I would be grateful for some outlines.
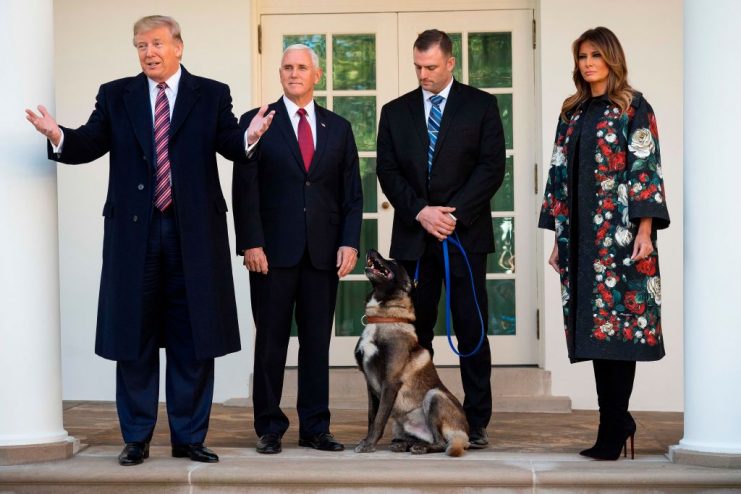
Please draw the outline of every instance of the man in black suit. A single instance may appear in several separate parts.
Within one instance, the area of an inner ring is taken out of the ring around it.
[[[292,317],[295,311],[299,342],[298,389],[299,445],[327,451],[341,451],[345,447],[334,439],[329,429],[330,417],[328,402],[329,345],[339,278],[349,273],[357,261],[362,214],[362,196],[357,150],[350,122],[314,103],[313,90],[321,75],[317,55],[306,45],[292,45],[285,50],[279,71],[284,96],[269,107],[275,115],[272,125],[262,137],[247,163],[234,163],[233,202],[238,255],[244,255],[244,264],[250,272],[251,300],[256,329],[253,399],[258,453],[272,454],[281,452],[281,438],[290,423],[279,407]],[[241,124],[244,128],[258,110],[253,110],[242,116]]]
[[[481,325],[476,307],[478,302],[484,321],[488,320],[485,278],[487,253],[495,251],[489,203],[504,177],[505,149],[502,126],[495,96],[455,81],[452,74],[455,65],[450,38],[443,31],[429,30],[419,35],[413,47],[414,64],[420,87],[385,105],[382,110],[377,143],[377,173],[382,189],[395,209],[390,255],[401,261],[411,275],[420,263],[419,283],[413,296],[417,314],[416,331],[421,345],[432,352],[433,333],[444,274],[442,242],[455,231],[467,253],[471,266],[477,298],[473,295],[469,272],[464,259],[454,246],[450,246],[451,302],[453,325],[461,354],[471,353],[480,339]],[[485,337],[480,352],[460,360],[461,377],[465,393],[464,407],[469,423],[471,448],[482,448],[488,445],[486,430],[491,415],[492,403],[490,386],[491,356],[488,341]]]
[[[183,47],[179,24],[168,16],[143,17],[134,26],[134,40],[143,73],[101,85],[96,105],[87,123],[76,129],[60,127],[44,107],[39,106],[40,115],[27,109],[27,118],[48,140],[48,158],[65,164],[89,163],[110,152],[108,195],[103,210],[105,231],[95,353],[105,358],[117,361],[116,402],[125,447],[117,460],[124,466],[140,464],[149,454],[149,445],[157,418],[159,387],[159,346],[165,346],[167,359],[166,380],[167,407],[173,456],[204,462],[217,462],[219,457],[203,445],[208,427],[214,384],[214,358],[240,349],[240,344],[226,224],[226,204],[220,187],[215,152],[233,160],[244,156],[249,143],[257,141],[271,122],[263,109],[247,133],[239,127],[233,113],[228,85],[192,75],[180,63]]]

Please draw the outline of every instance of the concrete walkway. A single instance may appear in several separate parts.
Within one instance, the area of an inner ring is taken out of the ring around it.
[[[0,468],[0,493],[157,492],[173,493],[292,492],[528,492],[568,493],[581,492],[741,492],[741,470],[692,467],[670,463],[664,455],[669,444],[675,444],[681,436],[681,415],[652,412],[637,413],[636,460],[622,459],[616,462],[598,462],[579,457],[577,451],[593,443],[597,419],[595,411],[577,411],[567,414],[494,414],[489,430],[493,445],[487,450],[470,451],[462,458],[452,459],[439,454],[419,456],[387,452],[388,438],[383,439],[376,454],[356,454],[350,449],[365,433],[366,413],[356,410],[337,410],[333,412],[333,433],[349,447],[343,453],[324,453],[296,446],[297,435],[293,427],[284,437],[284,452],[273,457],[255,453],[250,409],[215,405],[207,444],[222,456],[219,464],[202,464],[170,457],[164,411],[154,438],[150,458],[143,465],[125,468],[118,466],[115,459],[121,448],[114,406],[109,403],[66,403],[65,425],[70,433],[87,445],[71,460]],[[296,423],[295,411],[288,415]]]

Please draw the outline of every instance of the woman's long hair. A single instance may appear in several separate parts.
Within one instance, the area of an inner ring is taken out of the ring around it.
[[[573,77],[576,88],[576,93],[566,99],[562,105],[561,114],[562,121],[568,121],[567,114],[591,97],[591,85],[582,77],[579,67],[579,51],[582,44],[586,41],[594,45],[599,52],[609,69],[607,85],[607,95],[610,101],[619,107],[622,113],[630,107],[634,90],[629,84],[627,78],[628,71],[624,52],[618,39],[612,31],[604,27],[596,27],[585,32],[572,43],[572,49],[574,62]]]

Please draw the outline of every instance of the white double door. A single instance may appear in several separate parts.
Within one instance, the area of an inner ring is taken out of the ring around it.
[[[432,27],[446,31],[453,38],[456,61],[455,79],[497,95],[505,131],[507,154],[507,169],[504,183],[491,202],[497,252],[489,256],[487,268],[487,287],[489,302],[489,335],[493,364],[498,365],[524,365],[537,363],[535,258],[536,204],[533,188],[535,155],[533,61],[531,30],[533,14],[531,10],[467,12],[289,15],[262,15],[261,99],[265,103],[277,100],[282,93],[278,73],[283,48],[294,43],[305,43],[317,51],[324,74],[315,91],[316,102],[345,117],[352,123],[359,151],[364,203],[360,259],[355,270],[340,282],[329,362],[334,366],[355,366],[353,349],[363,328],[361,321],[365,298],[371,288],[362,271],[366,248],[376,248],[386,256],[389,251],[393,210],[378,184],[375,173],[376,133],[381,106],[418,86],[412,61],[412,46],[419,32]],[[435,360],[438,365],[458,365],[458,359],[447,345],[444,323],[444,308],[441,303],[435,341]],[[291,337],[287,366],[297,364],[298,338]]]

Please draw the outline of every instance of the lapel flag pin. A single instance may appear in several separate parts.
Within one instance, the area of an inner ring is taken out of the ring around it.
[[[323,127],[327,127],[326,126],[324,122],[321,122],[321,126]]]

